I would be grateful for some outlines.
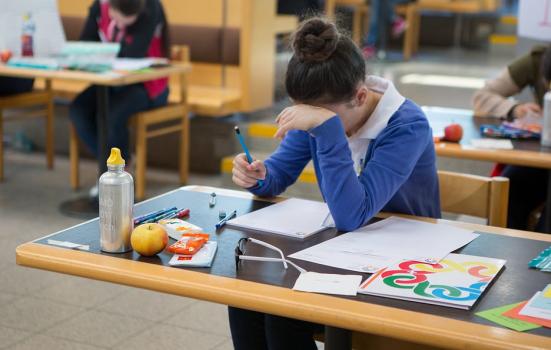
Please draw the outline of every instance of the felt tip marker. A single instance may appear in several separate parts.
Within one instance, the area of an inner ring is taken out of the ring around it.
[[[219,221],[215,226],[217,230],[224,226],[226,223],[226,222],[230,220],[236,216],[237,212],[235,209],[233,212],[232,212],[224,218]]]
[[[240,130],[238,126],[234,127],[236,135],[246,156],[248,162],[250,165],[253,161],[253,159],[250,153],[240,132]],[[261,187],[264,183],[265,182],[263,180],[257,179],[258,183]]]

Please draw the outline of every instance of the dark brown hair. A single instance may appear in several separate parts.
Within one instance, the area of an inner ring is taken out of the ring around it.
[[[544,52],[541,59],[541,72],[547,84],[551,83],[551,46],[549,46]],[[546,90],[548,90],[550,86],[546,86]]]
[[[115,9],[121,12],[123,15],[128,16],[138,15],[144,10],[145,6],[145,0],[109,0],[110,6]]]
[[[313,17],[303,22],[293,35],[292,40],[293,55],[288,65],[285,82],[288,95],[295,101],[301,103],[335,103],[348,102],[354,97],[359,83],[365,80],[366,70],[365,61],[361,52],[349,37],[338,30],[335,24],[321,17]]]

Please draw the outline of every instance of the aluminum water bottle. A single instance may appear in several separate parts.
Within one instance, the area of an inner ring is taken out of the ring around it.
[[[108,171],[101,175],[99,182],[99,210],[100,238],[101,250],[105,252],[114,253],[124,253],[132,250],[130,238],[133,227],[134,186],[132,176],[128,173],[124,171],[125,162],[121,155],[120,149],[112,147],[110,156],[107,161]]]
[[[543,108],[543,124],[541,138],[541,145],[547,147],[551,147],[551,89],[544,95]]]

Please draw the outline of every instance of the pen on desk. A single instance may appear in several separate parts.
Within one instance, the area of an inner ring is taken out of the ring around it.
[[[174,209],[158,215],[147,220],[142,222],[143,223],[152,223],[157,222],[160,220],[169,218],[169,216],[179,211],[177,210],[179,209],[175,208]]]
[[[214,207],[216,204],[216,194],[217,193],[213,192],[210,194],[209,203],[209,207]]]
[[[135,218],[134,219],[134,224],[136,225],[141,223],[145,221],[155,217],[161,214],[169,212],[169,211],[177,209],[176,207],[171,207],[173,208],[167,208],[163,209],[153,212],[139,216]]]
[[[236,216],[237,212],[235,209],[233,212],[232,212],[224,218],[219,221],[216,225],[216,229],[220,229],[222,227],[226,224],[226,222],[230,220]]]
[[[175,213],[171,214],[167,219],[180,218],[182,218],[190,215],[190,209],[186,208],[187,209],[180,210]]]
[[[253,161],[253,159],[248,149],[240,132],[240,130],[238,126],[235,126],[234,129],[240,144],[246,156],[248,162],[250,165]],[[261,187],[263,184],[263,180],[257,179],[258,183]]]

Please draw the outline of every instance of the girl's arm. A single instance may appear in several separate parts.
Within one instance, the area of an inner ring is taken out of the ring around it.
[[[262,186],[258,185],[249,189],[249,191],[258,196],[275,196],[284,192],[286,188],[294,183],[306,165],[311,159],[309,135],[303,131],[293,130],[288,132],[277,149],[264,163],[267,170],[267,174]]]
[[[473,99],[474,115],[481,116],[485,116],[506,117],[511,110],[518,104],[518,102],[509,98],[523,90],[514,81],[511,76],[508,69],[504,69],[496,78],[486,81],[485,86],[474,93]]]
[[[426,119],[420,119],[410,123],[394,127],[381,143],[377,145],[372,157],[365,166],[359,179],[356,174],[342,123],[338,117],[334,117],[310,131],[315,137],[319,165],[323,178],[320,185],[325,199],[329,207],[337,228],[344,231],[350,231],[362,226],[385,206],[410,176],[418,160],[426,148],[428,143],[432,141],[431,130]]]
[[[100,16],[100,9],[99,0],[95,0],[89,9],[89,13],[87,18],[82,33],[81,31],[80,40],[83,41],[101,41],[98,33],[99,28],[98,27],[97,20]]]

